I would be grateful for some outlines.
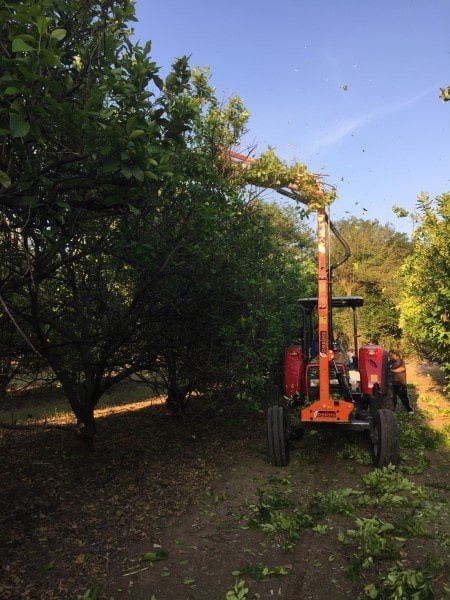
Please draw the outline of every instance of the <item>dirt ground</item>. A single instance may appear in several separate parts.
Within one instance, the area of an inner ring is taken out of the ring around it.
[[[265,438],[265,414],[244,413],[231,403],[217,411],[194,400],[191,410],[195,418],[169,417],[163,405],[148,401],[98,411],[98,435],[93,452],[83,451],[64,418],[54,419],[49,425],[19,430],[1,429],[0,504],[0,598],[5,599],[44,599],[223,600],[238,580],[249,591],[240,598],[259,599],[312,600],[358,598],[366,582],[347,578],[348,556],[337,540],[338,529],[352,523],[345,515],[335,515],[324,531],[305,528],[289,553],[280,539],[248,527],[262,491],[285,490],[297,505],[307,507],[316,492],[358,487],[371,466],[338,458],[348,442],[367,454],[369,442],[361,437],[319,435],[292,442],[291,462],[286,468],[273,468],[268,462]],[[450,423],[450,401],[442,392],[443,376],[435,365],[407,364],[413,402],[435,428]],[[449,502],[449,454],[445,451],[429,452],[430,466],[416,479],[438,488]],[[273,570],[262,578],[262,568]]]

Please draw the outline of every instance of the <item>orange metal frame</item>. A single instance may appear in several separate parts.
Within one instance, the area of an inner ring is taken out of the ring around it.
[[[320,402],[328,402],[329,398],[329,364],[334,355],[330,349],[329,330],[330,326],[329,321],[330,302],[329,293],[329,271],[327,263],[328,229],[328,219],[324,209],[318,211],[317,217],[318,237],[318,326],[319,358],[319,375],[320,397]]]
[[[301,411],[301,421],[308,422],[347,422],[354,407],[353,403],[342,400],[335,400],[330,397],[329,381],[330,373],[330,362],[335,358],[330,342],[330,326],[331,278],[328,262],[329,224],[327,212],[323,209],[319,209],[317,215],[318,241],[318,330],[319,356],[319,399]]]

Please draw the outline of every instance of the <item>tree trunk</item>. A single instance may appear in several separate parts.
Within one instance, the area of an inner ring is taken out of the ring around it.
[[[7,387],[10,382],[12,374],[11,367],[11,359],[7,357],[0,358],[0,398],[6,397]]]
[[[101,395],[100,393],[95,391],[89,386],[85,384],[81,384],[76,386],[72,385],[70,380],[64,381],[60,378],[63,389],[69,401],[71,407],[77,419],[77,434],[80,440],[92,441],[96,433],[96,426],[94,412],[95,407]]]
[[[94,405],[88,405],[86,406],[81,406],[79,410],[75,413],[77,418],[77,424],[78,434],[80,438],[93,438],[96,433],[96,426],[94,414]]]
[[[176,360],[172,351],[166,353],[167,377],[167,390],[166,407],[171,414],[185,415],[186,403],[186,397],[192,390],[192,386],[190,381],[184,386],[180,386],[178,379],[178,372]]]

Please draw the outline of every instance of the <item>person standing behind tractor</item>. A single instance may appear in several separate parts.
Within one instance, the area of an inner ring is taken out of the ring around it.
[[[353,348],[350,348],[347,353],[348,358],[349,362],[349,367],[350,369],[354,369],[356,368],[355,361],[355,354]]]
[[[401,400],[407,412],[413,413],[414,411],[410,404],[407,390],[406,373],[406,367],[402,358],[398,355],[396,351],[390,350],[388,354],[389,358],[389,367],[391,375],[393,394],[393,406],[395,411],[397,404],[399,398]]]

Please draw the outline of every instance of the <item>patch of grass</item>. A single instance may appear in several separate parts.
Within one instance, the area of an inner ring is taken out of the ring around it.
[[[59,417],[67,416],[68,417],[73,414],[68,403],[60,400],[54,405],[48,406],[42,406],[38,405],[25,408],[14,409],[0,412],[0,421],[11,425],[38,422],[44,422]]]
[[[443,440],[444,440],[443,443],[446,447],[450,447],[450,424],[445,424],[439,431],[439,433]]]

